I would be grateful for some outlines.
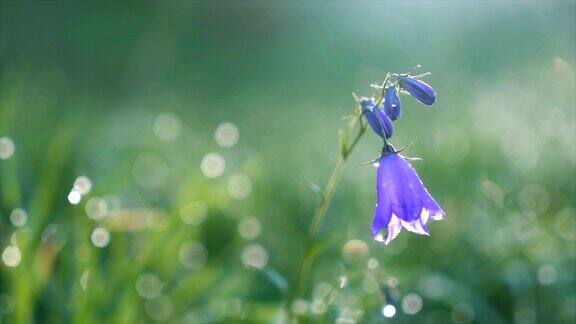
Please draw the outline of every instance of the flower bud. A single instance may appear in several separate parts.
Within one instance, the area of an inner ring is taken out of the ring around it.
[[[400,85],[403,89],[407,91],[415,98],[422,103],[429,106],[433,105],[436,99],[436,94],[434,90],[431,86],[424,82],[418,79],[408,75],[398,75],[398,81]]]
[[[393,133],[393,127],[392,122],[386,114],[382,108],[375,106],[375,102],[373,98],[363,98],[360,102],[362,109],[364,115],[368,123],[375,133],[376,133],[381,137],[390,138]]]
[[[396,87],[388,87],[385,91],[385,95],[384,108],[386,115],[393,121],[398,119],[401,115],[401,103]]]

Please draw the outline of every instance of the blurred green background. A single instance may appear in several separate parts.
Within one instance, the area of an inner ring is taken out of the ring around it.
[[[184,323],[282,323],[289,308],[305,323],[473,323],[572,323],[576,320],[575,83],[575,1],[429,2],[96,2],[2,1],[0,31],[1,276],[0,321],[8,323],[128,323],[155,322]],[[318,200],[308,181],[324,186],[338,157],[338,131],[355,104],[350,92],[372,96],[371,82],[382,81],[387,72],[405,72],[420,63],[438,94],[437,104],[429,110],[407,96],[392,144],[400,146],[419,138],[406,154],[424,159],[414,164],[425,184],[447,212],[447,220],[431,223],[432,237],[422,237],[404,231],[387,247],[369,237],[375,194],[375,168],[352,166],[376,158],[382,142],[368,132],[352,155],[319,235],[324,250],[315,262],[303,296],[285,309],[286,292],[292,287],[306,244],[308,226]]]

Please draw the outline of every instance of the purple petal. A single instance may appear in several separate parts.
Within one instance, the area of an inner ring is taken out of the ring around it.
[[[422,235],[429,235],[427,224],[428,219],[442,219],[445,215],[443,210],[435,201],[425,188],[412,166],[401,156],[396,153],[387,153],[380,158],[377,174],[377,202],[372,229],[372,233],[375,240],[383,242],[387,244],[397,236],[403,227],[412,232]],[[386,236],[380,233],[386,229]]]

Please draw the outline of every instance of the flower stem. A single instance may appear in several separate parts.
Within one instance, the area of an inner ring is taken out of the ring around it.
[[[350,145],[346,144],[341,150],[341,154],[326,186],[322,193],[320,202],[319,202],[310,225],[308,235],[308,244],[303,257],[300,262],[297,278],[288,299],[286,306],[291,319],[293,315],[290,309],[291,305],[294,300],[300,297],[308,279],[311,267],[318,253],[315,244],[319,228],[322,224],[332,200],[335,191],[340,180],[347,161],[351,153],[363,135],[366,129],[366,124],[361,120],[362,116],[361,111],[355,109],[345,132],[345,137],[353,130],[358,122],[360,122],[360,128]]]

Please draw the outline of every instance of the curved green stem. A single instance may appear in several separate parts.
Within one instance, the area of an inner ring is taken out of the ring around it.
[[[322,198],[318,204],[309,228],[308,239],[308,244],[303,257],[300,262],[297,278],[287,301],[286,308],[292,319],[292,314],[289,308],[294,300],[300,297],[308,279],[311,267],[318,253],[315,247],[315,243],[318,231],[322,224],[338,184],[340,180],[347,161],[351,153],[363,135],[366,129],[366,124],[361,121],[362,116],[360,111],[355,110],[349,123],[344,136],[347,136],[355,127],[358,122],[360,122],[360,129],[350,144],[343,147],[341,151],[341,155],[337,162],[328,182],[322,194]]]

